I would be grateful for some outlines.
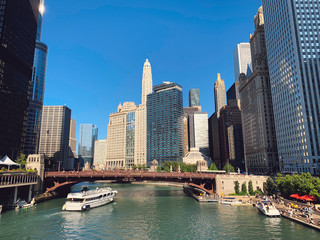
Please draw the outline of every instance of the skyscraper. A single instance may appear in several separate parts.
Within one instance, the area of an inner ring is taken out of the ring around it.
[[[311,172],[311,174],[319,174],[320,164],[320,81],[320,55],[319,34],[320,30],[319,19],[320,4],[318,0],[297,0],[293,1],[289,0],[262,0],[264,13],[266,40],[272,96],[278,151],[281,169],[284,171]]]
[[[217,76],[217,80],[215,84],[214,97],[215,95],[215,111],[217,114],[218,119],[220,115],[220,109],[226,105],[226,99],[225,86],[224,82],[221,78],[220,73],[218,73]]]
[[[107,140],[105,139],[103,140],[97,140],[95,141],[94,150],[94,161],[93,166],[94,164],[95,169],[100,170],[102,170],[106,168],[106,162],[107,144]]]
[[[183,127],[183,108],[182,87],[177,84],[169,82],[166,82],[153,88],[154,92],[147,96],[147,162],[149,166],[155,158],[160,163],[167,161],[182,161],[182,157],[184,156],[184,149],[183,142],[184,144]]]
[[[116,113],[110,114],[109,119],[108,129],[107,146],[107,150],[106,159],[107,169],[131,168],[136,163],[134,162],[135,142],[135,111],[137,107],[134,102],[125,102],[122,107],[120,103]]]
[[[200,90],[198,89],[191,89],[189,92],[189,107],[191,107],[200,106]]]
[[[64,167],[66,169],[68,165],[69,141],[70,127],[71,111],[68,107],[64,106],[44,106],[43,109],[41,122],[42,122],[40,134],[39,154],[45,154],[45,158],[49,160],[49,164],[45,167],[51,170],[57,170],[60,165],[61,171]]]
[[[79,141],[78,150],[78,154],[79,158],[81,157],[84,161],[85,166],[87,162],[89,163],[91,168],[93,163],[94,151],[94,144],[97,139],[98,133],[98,129],[95,125],[91,124],[80,124]]]
[[[240,109],[241,107],[240,102],[239,85],[240,87],[239,81],[236,81],[227,91],[227,105],[237,105]]]
[[[269,173],[276,172],[278,168],[278,157],[276,139],[271,92],[267,55],[265,41],[265,36],[263,14],[262,6],[258,11],[257,15],[254,17],[255,31],[250,37],[251,50],[252,56],[252,64],[253,72],[249,77],[241,73],[240,80],[240,92],[242,109],[241,110],[242,123],[244,147],[245,153],[247,170],[251,173]]]
[[[75,158],[77,158],[76,149],[76,142],[77,144],[76,137],[76,122],[72,117],[70,120],[70,126],[69,141],[69,145],[68,162],[68,166],[65,168],[72,170],[74,169],[75,165]]]
[[[247,74],[248,63],[249,65],[251,61],[251,54],[250,47],[250,43],[239,43],[241,44],[237,44],[236,48],[234,50],[233,54],[234,68],[235,80],[236,82],[239,80],[239,76],[242,72],[243,73]]]
[[[152,93],[152,78],[151,67],[150,63],[147,58],[143,66],[142,84],[142,94],[141,103],[135,111],[135,134],[134,157],[134,164],[139,165],[146,165],[147,152],[146,148],[147,144],[146,140],[147,136],[147,122],[146,107],[147,95]]]
[[[39,11],[38,20],[37,37],[35,53],[34,58],[32,79],[31,82],[30,96],[28,110],[28,116],[26,134],[26,138],[24,150],[25,154],[30,154],[37,153],[38,151],[40,135],[41,120],[42,108],[44,99],[45,79],[46,72],[47,58],[48,49],[46,45],[41,42],[42,20],[44,12],[44,1],[42,0],[40,4]]]
[[[0,92],[0,133],[0,156],[7,155],[14,159],[24,148],[27,120],[27,111],[29,95],[30,82],[32,78],[32,70],[36,40],[37,25],[39,10],[39,0],[17,0],[3,1],[0,1]]]

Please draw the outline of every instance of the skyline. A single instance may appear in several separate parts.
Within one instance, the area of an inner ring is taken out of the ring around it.
[[[226,91],[234,82],[233,59],[232,54],[236,44],[249,41],[249,34],[254,32],[253,18],[261,3],[260,1],[249,1],[242,3],[233,0],[226,3],[213,3],[209,1],[187,1],[182,4],[178,1],[151,2],[141,1],[135,4],[128,1],[117,2],[105,0],[97,2],[81,1],[73,1],[64,2],[47,0],[43,24],[42,37],[49,47],[47,74],[44,105],[67,105],[72,111],[72,116],[76,121],[78,125],[88,123],[95,124],[99,129],[98,139],[104,139],[107,135],[108,117],[110,113],[115,112],[118,104],[127,101],[132,101],[136,104],[140,104],[142,72],[145,59],[149,59],[153,69],[154,85],[160,84],[164,81],[171,81],[182,85],[184,106],[188,106],[188,93],[191,88],[199,88],[202,108],[210,116],[214,111],[214,83],[216,79],[216,74],[220,73],[226,84]],[[79,136],[79,128],[77,128],[77,140]]]

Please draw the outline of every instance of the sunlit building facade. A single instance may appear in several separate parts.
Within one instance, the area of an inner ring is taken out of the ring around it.
[[[91,168],[92,164],[93,166],[94,150],[94,144],[97,139],[98,135],[98,129],[95,125],[91,124],[80,124],[79,137],[78,152],[78,156],[84,160],[84,166],[88,162]]]
[[[311,172],[311,174],[319,174],[320,164],[320,62],[320,47],[319,39],[320,27],[319,20],[320,2],[317,0],[297,0],[293,1],[289,0],[262,0],[264,13],[266,40],[272,96],[278,151],[281,171],[300,172]]]
[[[184,154],[183,108],[182,87],[177,84],[170,82],[166,82],[153,88],[154,92],[147,96],[147,164],[150,165],[155,158],[160,164],[166,161],[181,161]]]

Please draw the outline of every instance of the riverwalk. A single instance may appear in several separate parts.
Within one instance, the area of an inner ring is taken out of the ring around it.
[[[304,205],[306,204],[301,205],[297,202],[289,201],[290,200],[286,200],[284,201],[273,201],[273,203],[280,212],[281,216],[304,225],[315,229],[319,231],[320,231],[320,214],[315,211],[311,211],[307,210],[310,209]]]

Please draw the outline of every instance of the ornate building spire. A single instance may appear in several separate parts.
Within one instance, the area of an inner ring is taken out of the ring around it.
[[[152,93],[152,78],[151,67],[150,63],[147,58],[144,64],[143,70],[142,83],[142,98],[141,103],[142,105],[146,105],[147,95],[151,93]]]
[[[220,73],[218,73],[217,76],[217,80],[215,84],[215,92],[214,90],[215,96],[215,110],[217,114],[218,118],[220,115],[220,109],[226,105],[225,87],[224,81],[221,78]]]

